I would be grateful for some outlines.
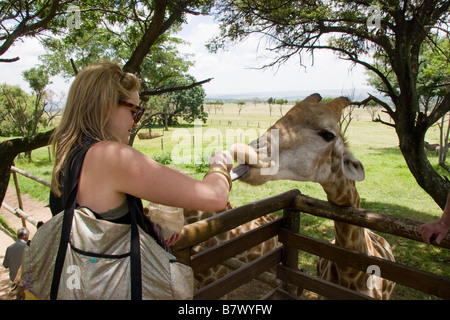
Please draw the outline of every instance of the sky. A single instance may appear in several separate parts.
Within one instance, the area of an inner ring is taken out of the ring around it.
[[[203,86],[208,94],[224,94],[256,92],[280,92],[285,91],[308,90],[319,92],[323,90],[337,90],[348,91],[354,88],[361,89],[367,88],[366,74],[363,67],[359,66],[352,67],[351,63],[338,59],[333,53],[326,51],[316,52],[314,58],[314,65],[311,66],[311,59],[306,55],[303,63],[306,67],[300,66],[299,59],[294,58],[278,68],[270,68],[263,70],[254,70],[270,61],[266,57],[268,53],[259,37],[254,37],[217,54],[209,53],[205,47],[206,42],[220,31],[210,16],[189,16],[188,23],[179,34],[180,38],[189,42],[191,46],[183,46],[178,49],[186,53],[191,53],[195,55],[193,59],[197,64],[189,71],[198,80],[206,79],[210,77],[215,79]]]
[[[215,54],[208,52],[205,46],[206,42],[214,35],[218,34],[218,27],[210,16],[194,16],[190,15],[181,32],[176,35],[191,44],[179,46],[180,52],[192,54],[191,60],[195,61],[195,65],[189,71],[198,81],[210,78],[215,78],[203,86],[208,96],[215,95],[245,94],[290,91],[303,91],[320,92],[326,90],[338,90],[344,93],[349,92],[353,89],[367,89],[365,70],[359,66],[353,66],[348,62],[339,59],[329,51],[322,51],[315,54],[313,66],[308,58],[303,61],[306,68],[300,65],[298,59],[292,59],[285,64],[278,67],[261,70],[254,69],[267,63],[267,51],[264,47],[264,42],[255,37],[232,46],[225,51],[221,51]],[[13,63],[0,63],[0,82],[5,82],[12,85],[19,85],[25,90],[30,92],[28,85],[23,79],[22,72],[40,63],[38,57],[46,52],[35,38],[26,38],[15,43],[14,47],[10,48],[3,58],[19,56],[20,60]],[[71,81],[56,77],[52,79],[50,89],[56,93],[67,92]]]

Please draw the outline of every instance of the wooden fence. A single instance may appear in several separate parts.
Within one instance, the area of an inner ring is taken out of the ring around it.
[[[183,227],[181,239],[172,249],[179,260],[192,266],[194,273],[200,273],[241,253],[264,241],[277,236],[282,245],[263,256],[241,267],[195,292],[195,299],[217,299],[223,296],[277,265],[277,277],[283,283],[267,294],[265,298],[293,298],[291,290],[294,287],[308,290],[332,299],[370,299],[370,297],[307,274],[298,269],[298,255],[302,252],[307,252],[355,269],[367,272],[369,266],[377,265],[380,269],[380,276],[398,283],[444,299],[450,299],[450,278],[437,275],[387,260],[370,256],[317,239],[299,233],[301,216],[304,213],[347,223],[394,235],[400,237],[422,242],[418,229],[420,222],[362,209],[336,206],[328,202],[302,195],[299,190],[294,189],[269,198],[250,203],[224,212],[204,220]],[[281,210],[280,218],[219,245],[194,254],[190,254],[193,247],[210,238],[257,218]],[[12,166],[13,173],[19,173],[45,185],[49,185],[44,181]],[[431,243],[442,248],[450,249],[450,235],[447,235],[440,244]],[[19,209],[14,212],[24,219],[28,216]],[[37,222],[30,220],[33,224]]]
[[[10,206],[4,202],[2,203],[2,207],[8,211],[21,219],[23,227],[27,227],[26,222],[30,222],[34,227],[38,227],[39,222],[34,220],[30,215],[23,211],[23,208],[20,188],[17,177],[17,173],[22,175],[39,183],[45,186],[50,187],[50,183],[25,171],[22,170],[14,166],[11,166],[11,172],[13,176],[13,179],[17,196],[18,204],[18,208],[14,208]],[[12,234],[7,230],[2,227],[2,231],[12,238],[16,238],[16,234]]]
[[[377,265],[380,269],[380,276],[398,283],[427,293],[443,299],[450,299],[450,278],[433,274],[383,259],[374,257],[325,242],[299,233],[301,212],[348,223],[405,238],[422,241],[418,232],[419,222],[361,209],[338,207],[328,202],[304,196],[297,190],[292,190],[276,196],[247,204],[184,227],[181,240],[174,247],[175,253],[180,260],[191,265],[195,273],[199,273],[256,245],[277,235],[282,246],[196,291],[194,299],[218,299],[252,279],[277,265],[277,278],[283,281],[283,285],[276,288],[265,297],[269,299],[277,297],[288,298],[293,296],[287,294],[292,286],[308,290],[332,299],[370,299],[370,297],[307,274],[298,269],[298,253],[304,251],[362,271],[367,272],[369,266]],[[190,252],[192,247],[214,236],[259,217],[283,209],[283,217],[224,243],[191,256]],[[439,246],[450,250],[450,236],[448,235]]]

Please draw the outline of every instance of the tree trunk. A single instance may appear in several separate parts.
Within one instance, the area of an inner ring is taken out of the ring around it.
[[[450,190],[450,183],[438,174],[429,162],[424,147],[425,135],[430,125],[430,119],[420,110],[419,97],[417,90],[418,58],[418,51],[411,48],[406,38],[401,38],[397,43],[396,54],[396,58],[393,64],[398,81],[399,87],[401,93],[397,99],[392,99],[396,107],[395,113],[396,117],[395,124],[396,131],[399,138],[399,146],[410,171],[421,188],[431,196],[441,209],[445,208],[447,197]]]
[[[10,177],[10,168],[15,158],[18,154],[22,152],[26,152],[48,145],[51,136],[54,130],[51,130],[44,133],[41,133],[31,137],[13,139],[5,141],[0,144],[0,204],[2,203],[7,189]]]
[[[425,124],[422,120],[423,114],[420,112],[415,127],[406,121],[404,117],[399,116],[396,125],[396,129],[399,140],[399,146],[410,171],[421,188],[428,193],[443,210],[446,204],[447,196],[450,190],[450,183],[436,172],[430,163],[427,157],[424,146],[425,135],[427,128]]]

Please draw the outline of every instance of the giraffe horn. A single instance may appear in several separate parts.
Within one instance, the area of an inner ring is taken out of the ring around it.
[[[348,106],[350,102],[348,98],[344,97],[340,97],[334,99],[328,103],[327,103],[334,111],[338,117],[339,119],[341,115],[343,109]]]

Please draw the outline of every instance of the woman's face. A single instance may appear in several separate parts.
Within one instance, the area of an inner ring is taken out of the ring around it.
[[[122,143],[128,144],[130,135],[134,127],[136,127],[136,124],[133,119],[133,111],[128,107],[124,105],[119,104],[117,108],[113,113],[111,118],[108,123],[109,128],[117,135],[120,137]],[[135,105],[139,105],[139,94],[137,90],[129,92],[129,98],[123,99],[122,100],[129,103]]]

